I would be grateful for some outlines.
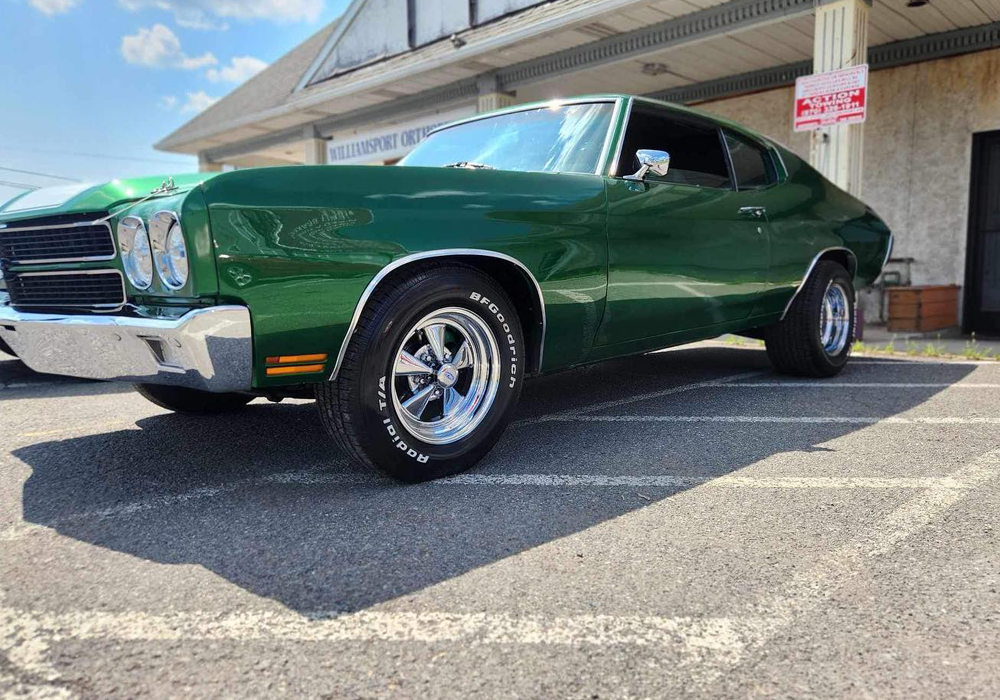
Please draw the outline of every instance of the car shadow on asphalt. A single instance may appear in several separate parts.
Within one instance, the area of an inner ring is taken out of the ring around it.
[[[29,445],[12,452],[33,470],[23,487],[23,519],[76,540],[157,563],[200,565],[255,595],[274,599],[291,609],[310,615],[357,611],[417,591],[671,497],[685,487],[648,489],[650,500],[623,497],[600,488],[576,487],[570,497],[564,489],[548,487],[402,485],[378,478],[338,481],[334,476],[361,477],[362,473],[343,459],[323,431],[311,404],[254,404],[238,416],[194,417],[166,414],[138,420],[136,428]],[[767,367],[762,352],[703,348],[632,358],[534,380],[526,385],[518,420],[495,451],[475,470],[480,473],[578,474],[594,461],[588,442],[622,443],[611,460],[598,466],[604,474],[699,474],[710,478],[726,475],[779,452],[825,450],[824,443],[866,427],[854,424],[721,426],[661,423],[647,429],[656,433],[655,454],[645,455],[632,423],[540,423],[536,419],[554,410],[583,408],[640,392],[665,392],[680,385]],[[665,464],[659,444],[693,437],[711,444],[693,466],[682,459]],[[703,413],[696,391],[657,397],[655,412],[681,414]],[[941,388],[911,389],[894,396],[886,416],[913,408],[933,397]],[[957,382],[974,370],[968,365],[936,365],[921,381]],[[752,430],[756,439],[719,439],[719,430]],[[317,474],[328,478],[320,482],[277,478],[283,474]],[[120,508],[136,502],[150,507]]]

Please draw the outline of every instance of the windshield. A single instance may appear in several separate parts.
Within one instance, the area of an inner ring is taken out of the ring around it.
[[[553,106],[508,113],[468,122],[444,129],[431,135],[404,159],[399,165],[437,167],[460,164],[480,165],[502,170],[577,173],[596,173],[616,104],[610,102]]]

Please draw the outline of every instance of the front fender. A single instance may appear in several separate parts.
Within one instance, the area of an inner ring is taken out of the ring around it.
[[[416,255],[440,256],[445,251],[471,249],[512,259],[529,272],[543,299],[546,320],[544,370],[581,363],[592,343],[604,307],[607,265],[605,182],[600,176],[426,168],[359,166],[318,166],[237,171],[219,176],[204,185],[215,245],[221,299],[249,306],[254,326],[256,387],[325,380],[334,373],[363,298],[372,291],[376,277]],[[264,358],[278,355],[328,354],[323,372],[315,376],[267,377]]]

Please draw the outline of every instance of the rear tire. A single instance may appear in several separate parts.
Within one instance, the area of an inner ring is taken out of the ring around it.
[[[777,371],[789,375],[813,377],[830,377],[839,373],[847,363],[854,340],[856,298],[851,277],[843,266],[831,261],[821,261],[816,266],[802,289],[793,302],[784,320],[765,329],[764,336],[769,359]]]
[[[386,280],[371,296],[351,338],[336,380],[316,385],[317,404],[324,425],[341,450],[355,462],[406,482],[419,482],[461,472],[475,465],[495,444],[511,420],[520,395],[525,357],[523,335],[515,308],[504,290],[491,278],[473,267],[457,264],[415,266],[409,277]]]
[[[215,393],[173,386],[146,384],[135,384],[134,389],[142,396],[154,404],[174,412],[190,414],[216,414],[234,411],[244,408],[254,397],[250,395],[235,393]]]

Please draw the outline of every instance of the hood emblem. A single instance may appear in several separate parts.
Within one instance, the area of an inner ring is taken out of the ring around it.
[[[154,195],[167,193],[178,189],[172,177],[169,177],[162,182],[160,187],[152,190],[149,194]]]

